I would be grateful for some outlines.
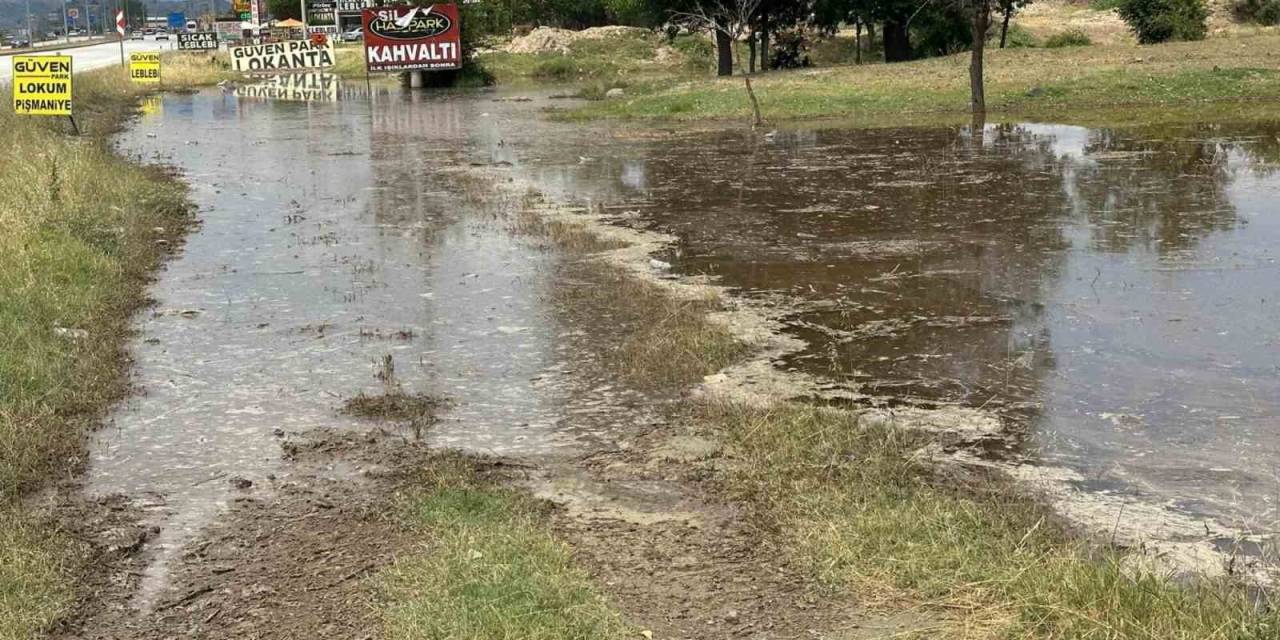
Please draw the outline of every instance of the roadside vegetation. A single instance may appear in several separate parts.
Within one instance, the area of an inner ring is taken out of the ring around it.
[[[426,460],[416,491],[404,499],[401,511],[405,525],[423,540],[419,549],[401,557],[379,575],[380,611],[388,640],[440,639],[547,640],[640,637],[639,632],[628,627],[593,588],[586,573],[574,566],[570,549],[549,534],[547,504],[503,484],[500,478],[486,477],[485,462],[446,452]]]
[[[126,389],[128,319],[144,302],[147,279],[191,221],[184,185],[161,169],[135,164],[113,153],[106,136],[122,127],[145,91],[125,81],[119,68],[76,75],[76,117],[83,135],[75,138],[66,119],[15,116],[9,108],[0,112],[0,137],[8,151],[0,177],[0,639],[29,638],[67,611],[77,596],[74,586],[80,551],[74,543],[49,530],[43,513],[22,507],[22,497],[54,480],[74,477],[83,459],[84,435]]]

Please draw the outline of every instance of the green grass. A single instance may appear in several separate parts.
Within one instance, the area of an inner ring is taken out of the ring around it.
[[[0,163],[0,631],[0,638],[28,636],[63,615],[72,598],[76,549],[32,524],[41,518],[21,508],[19,498],[54,475],[75,473],[83,456],[84,434],[125,391],[126,345],[129,315],[143,302],[146,280],[166,252],[156,241],[174,241],[191,220],[184,186],[158,169],[136,165],[110,151],[105,135],[119,128],[144,90],[130,84],[117,67],[75,76],[76,116],[85,137],[72,137],[65,119],[18,117],[7,108],[0,112],[0,143],[8,152]]]
[[[1081,639],[1238,640],[1280,637],[1280,615],[1264,611],[1240,585],[1208,581],[1181,588],[1157,571],[1126,559],[1116,550],[1088,544],[1068,534],[1049,511],[998,479],[939,479],[928,465],[914,461],[912,453],[928,443],[927,436],[900,431],[890,426],[860,424],[848,413],[798,405],[762,410],[727,405],[707,408],[704,417],[726,433],[743,459],[730,485],[759,509],[757,515],[822,582],[872,604],[912,602],[947,613],[954,626],[939,638],[987,637]]]
[[[1238,35],[1191,43],[1173,43],[1153,46],[1109,45],[989,50],[987,60],[988,111],[991,117],[1041,118],[1071,112],[1075,121],[1087,120],[1086,114],[1125,107],[1142,117],[1159,118],[1164,110],[1216,103],[1280,99],[1280,68],[1267,52],[1280,45],[1280,37],[1273,35]],[[910,124],[942,114],[964,114],[968,108],[967,53],[956,56],[889,65],[837,65],[810,70],[773,72],[755,77],[754,84],[765,119],[775,121],[821,118],[847,118],[871,126]],[[673,82],[633,85],[625,99],[595,103],[555,115],[565,120],[611,118],[648,121],[741,120],[750,117],[750,106],[740,78],[702,78]],[[1081,40],[1069,38],[1058,44],[1076,44]]]
[[[586,573],[574,566],[569,548],[548,534],[545,504],[483,478],[478,464],[460,455],[441,454],[428,461],[421,488],[404,501],[403,512],[406,522],[424,541],[419,551],[400,558],[380,575],[381,605],[384,636],[390,640],[430,639],[525,640],[603,639],[637,637],[591,587]]]
[[[34,637],[47,626],[54,614],[68,610],[77,595],[66,577],[74,571],[68,564],[68,555],[63,551],[72,544],[60,536],[53,536],[19,512],[0,506],[0,556],[0,640],[23,640]]]

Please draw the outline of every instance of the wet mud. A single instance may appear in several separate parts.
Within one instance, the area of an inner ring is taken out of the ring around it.
[[[665,637],[804,637],[816,629],[868,627],[873,635],[930,627],[925,618],[875,620],[813,592],[704,481],[719,465],[715,439],[670,425],[666,400],[617,383],[593,319],[568,317],[554,302],[572,255],[517,229],[531,190],[546,198],[537,215],[587,225],[604,240],[605,259],[683,297],[722,296],[718,319],[756,349],[757,357],[704,380],[702,392],[757,395],[846,405],[873,419],[954,433],[967,445],[933,454],[999,468],[1043,489],[1069,515],[1094,524],[1139,512],[1124,528],[1140,543],[1153,521],[1191,564],[1214,564],[1204,550],[1239,554],[1241,530],[1258,556],[1275,519],[1275,417],[1280,343],[1270,306],[1276,297],[1274,133],[1224,124],[1163,131],[1103,131],[1035,124],[901,130],[645,131],[560,124],[542,118],[548,100],[495,100],[492,95],[332,94],[325,83],[321,102],[281,101],[220,91],[169,97],[120,140],[121,150],[176,167],[192,185],[203,225],[155,285],[156,309],[138,321],[136,397],[116,413],[92,446],[85,501],[123,500],[141,537],[109,603],[86,616],[79,630],[161,637],[180,631],[224,637],[273,637],[266,621],[281,614],[324,637],[363,637],[373,629],[359,584],[401,546],[393,525],[377,517],[401,452],[427,445],[516,458],[531,466],[525,486],[561,506],[556,525],[626,614]],[[344,410],[354,399],[430,398],[430,424],[392,411],[376,422]],[[347,536],[392,541],[376,548],[349,548]],[[317,458],[304,442],[339,443]],[[307,581],[327,588],[290,599]]]

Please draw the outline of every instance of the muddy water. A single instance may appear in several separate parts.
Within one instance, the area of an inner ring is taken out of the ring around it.
[[[811,345],[778,365],[818,374],[860,395],[859,405],[977,406],[999,414],[1010,437],[994,446],[1001,456],[1070,467],[1085,474],[1082,488],[1140,498],[1256,531],[1273,531],[1280,517],[1280,203],[1280,127],[1225,123],[1156,130],[1102,130],[1039,124],[862,131],[843,128],[793,129],[753,135],[746,132],[616,132],[612,138],[569,130],[535,140],[511,126],[506,135],[519,140],[519,170],[555,194],[591,201],[618,216],[618,223],[670,232],[681,239],[667,258],[680,273],[713,275],[745,296],[765,296],[795,306],[789,329]]]
[[[118,410],[92,447],[88,490],[95,494],[123,493],[146,507],[149,523],[160,528],[134,605],[146,609],[163,594],[172,560],[232,501],[289,480],[282,442],[313,427],[370,428],[371,424],[339,413],[344,401],[358,393],[381,394],[389,385],[377,377],[388,354],[394,365],[393,387],[443,398],[449,405],[427,436],[442,444],[501,454],[545,455],[583,450],[631,415],[619,414],[598,381],[591,378],[544,302],[555,255],[508,232],[496,210],[505,204],[483,201],[448,172],[473,160],[492,162],[490,145],[468,143],[489,127],[484,100],[427,99],[384,90],[343,100],[271,101],[219,92],[163,97],[118,144],[123,151],[176,167],[189,181],[202,224],[151,290],[158,304],[137,320],[136,381],[141,393]],[[333,469],[339,476],[360,470]]]
[[[1081,488],[1133,496],[1256,529],[1273,529],[1280,490],[1280,323],[1276,319],[1280,175],[1274,171],[1280,129],[1227,124],[1162,130],[1098,130],[1035,124],[867,131],[843,128],[789,129],[773,133],[605,130],[545,121],[546,100],[499,102],[490,95],[424,97],[341,88],[308,103],[217,93],[166,97],[120,142],[124,150],[177,166],[190,180],[203,224],[153,290],[158,307],[139,321],[137,382],[144,393],[119,410],[92,450],[91,491],[129,494],[145,504],[161,533],[137,603],[145,608],[165,587],[169,559],[241,492],[229,480],[245,477],[261,492],[286,478],[279,442],[315,426],[369,427],[337,412],[346,397],[383,391],[375,363],[390,353],[402,388],[446,397],[452,404],[428,436],[438,443],[481,451],[541,455],[583,451],[609,439],[612,425],[641,420],[614,391],[546,303],[557,256],[504,228],[501,203],[486,202],[458,169],[472,163],[503,167],[554,197],[585,202],[617,214],[617,223],[661,230],[680,238],[665,258],[680,273],[712,275],[744,296],[765,297],[793,309],[787,328],[810,344],[777,365],[816,374],[854,393],[861,405],[977,406],[1000,415],[1010,435],[995,454],[1073,468],[1088,477]]]

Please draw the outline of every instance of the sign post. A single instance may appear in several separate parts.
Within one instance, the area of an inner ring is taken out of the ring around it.
[[[132,81],[141,84],[159,84],[161,80],[161,69],[160,54],[156,52],[132,52],[129,57],[129,74]]]
[[[12,102],[15,115],[50,116],[68,116],[78,136],[78,128],[73,117],[72,86],[73,80],[71,55],[13,55],[12,60]]]
[[[120,38],[120,44],[121,64],[125,65],[125,58],[124,43],[126,35],[126,22],[124,10],[119,10],[116,15],[116,29]]]

